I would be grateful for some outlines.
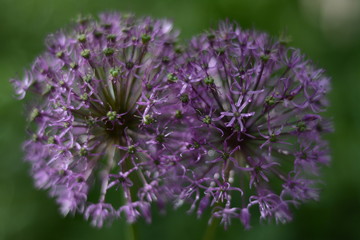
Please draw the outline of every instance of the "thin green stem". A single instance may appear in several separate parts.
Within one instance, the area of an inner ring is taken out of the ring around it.
[[[214,218],[216,219],[212,219],[212,221],[208,226],[203,236],[203,240],[215,240],[216,238],[216,232],[219,225],[220,219],[218,218]]]
[[[137,240],[138,238],[138,236],[137,225],[134,223],[130,224],[127,224],[126,240]]]

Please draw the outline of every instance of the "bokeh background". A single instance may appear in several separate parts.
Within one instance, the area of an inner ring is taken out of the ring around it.
[[[126,224],[119,220],[111,226],[100,230],[93,228],[79,216],[62,218],[54,201],[49,198],[46,192],[36,190],[29,175],[29,166],[22,161],[21,144],[25,138],[25,124],[22,104],[15,100],[9,81],[11,77],[22,76],[24,68],[29,66],[36,56],[44,50],[44,39],[46,35],[66,25],[80,13],[95,14],[107,10],[116,10],[124,12],[132,12],[140,16],[146,15],[173,19],[176,27],[181,29],[183,39],[188,39],[193,35],[215,26],[218,20],[227,18],[238,21],[243,28],[256,28],[277,36],[285,30],[292,39],[291,45],[300,48],[319,66],[327,69],[327,74],[332,77],[331,108],[326,114],[334,118],[336,132],[329,136],[331,144],[333,160],[331,166],[323,170],[323,175],[325,184],[320,201],[303,205],[294,211],[294,221],[285,225],[278,225],[266,223],[255,223],[250,231],[244,231],[239,221],[234,221],[228,232],[219,227],[216,233],[216,239],[268,240],[291,239],[360,239],[360,26],[360,0],[180,0],[176,1],[164,0],[73,0],[0,0],[0,239],[21,240],[64,239],[85,240],[100,239],[126,239]],[[139,239],[173,240],[180,239],[194,240],[201,239],[207,224],[207,219],[198,220],[194,215],[186,215],[186,209],[170,210],[165,217],[155,212],[152,225],[139,222]]]

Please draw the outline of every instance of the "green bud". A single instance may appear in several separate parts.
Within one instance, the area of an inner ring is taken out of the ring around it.
[[[85,148],[80,148],[79,153],[80,156],[87,156],[88,152]]]
[[[116,120],[117,116],[115,115],[117,115],[116,111],[109,111],[107,114],[108,119],[111,121],[112,121]]]
[[[109,57],[107,56],[112,56],[114,54],[115,50],[112,48],[107,48],[103,50],[103,52],[105,55],[105,56]]]
[[[260,58],[262,61],[267,62],[270,58],[270,56],[268,55],[261,55]]]
[[[145,31],[152,32],[154,27],[151,25],[147,25],[145,29],[147,30]]]
[[[256,173],[260,173],[262,171],[262,167],[260,166],[256,166],[254,169]]]
[[[75,180],[80,183],[85,181],[84,177],[80,176]]]
[[[62,58],[64,56],[64,52],[62,51],[58,51],[56,54],[57,59],[58,58]]]
[[[182,54],[184,51],[183,47],[179,46],[178,45],[175,49],[175,53],[180,54]]]
[[[271,143],[272,142],[276,142],[277,140],[277,136],[276,138],[275,134],[271,134],[269,139]]]
[[[149,115],[145,115],[143,120],[144,124],[148,125],[153,123],[155,121],[153,117]]]
[[[40,113],[39,109],[35,108],[31,111],[29,118],[30,121],[34,121],[40,114]]]
[[[272,96],[267,96],[265,99],[265,103],[270,106],[274,105],[276,103],[276,99]]]
[[[182,94],[180,97],[181,102],[186,103],[190,102],[189,101],[189,96],[186,94]]]
[[[78,68],[78,64],[74,62],[72,62],[71,64],[70,62],[70,67],[75,70],[76,69]]]
[[[213,34],[208,34],[208,36],[207,37],[209,41],[211,41],[215,40],[215,37],[217,37]]]
[[[124,27],[122,30],[122,32],[127,33],[129,33],[131,29],[130,27]]]
[[[305,122],[303,121],[299,121],[301,122],[298,122],[296,126],[298,131],[301,132],[303,132],[307,130],[307,126]]]
[[[49,85],[51,84],[46,84],[46,86],[43,93],[41,94],[45,95],[49,93],[53,90],[53,86]]]
[[[119,76],[119,74],[120,72],[118,68],[111,68],[110,71],[111,76],[115,78],[115,77]]]
[[[47,143],[50,144],[54,144],[55,142],[55,138],[53,136],[49,136],[51,137],[48,137]]]
[[[209,76],[210,77],[206,77],[204,80],[205,84],[210,85],[214,84],[214,79],[213,78]]]
[[[223,153],[221,157],[225,160],[229,159],[230,155],[230,154],[226,152],[224,153]]]
[[[194,141],[192,146],[194,146],[192,147],[196,149],[200,148],[201,145],[196,141]]]
[[[111,23],[106,23],[101,25],[103,26],[102,27],[105,29],[109,29],[113,26],[112,25]]]
[[[81,34],[77,36],[77,40],[81,43],[85,43],[86,41],[86,35],[85,34]]]
[[[93,76],[89,74],[85,75],[87,76],[84,76],[83,80],[88,83],[91,82]]]
[[[108,34],[110,35],[106,35],[108,36],[106,37],[108,41],[113,42],[115,42],[116,38],[116,35],[114,34]]]
[[[169,73],[167,76],[167,80],[172,83],[174,83],[178,80],[177,76],[173,73]]]
[[[150,83],[147,83],[145,86],[147,91],[151,91],[153,87]]]
[[[156,136],[156,141],[160,143],[163,143],[165,140],[165,136],[162,134],[160,134]]]
[[[127,61],[129,62],[125,62],[127,63],[125,64],[127,69],[132,69],[134,67],[134,63],[130,61]]]
[[[61,68],[62,71],[68,71],[70,69],[68,64],[64,64]]]
[[[183,118],[183,115],[181,111],[180,110],[176,110],[175,115],[176,118],[179,119]]]
[[[88,49],[86,49],[81,52],[81,56],[86,59],[89,59],[90,57],[90,50]]]
[[[38,135],[34,133],[32,136],[32,140],[35,142],[37,142],[39,140],[39,136]]]
[[[211,124],[212,120],[210,116],[208,115],[207,115],[202,119],[202,123],[203,122],[206,124]]]
[[[93,34],[96,39],[102,38],[100,37],[103,35],[102,32],[96,31],[95,30]]]
[[[220,48],[216,50],[217,54],[219,55],[223,55],[225,53],[225,49],[224,48]]]
[[[86,124],[89,126],[93,126],[95,124],[95,120],[92,116],[88,116],[90,117],[86,118]]]
[[[89,16],[85,16],[79,15],[77,19],[77,22],[82,25],[84,25],[88,23],[90,19],[90,18]]]
[[[80,98],[81,100],[86,101],[88,100],[88,95],[89,94],[85,93],[81,95]]]
[[[151,39],[151,36],[147,35],[148,34],[143,34],[141,37],[142,42],[143,44],[147,44]]]
[[[132,145],[128,147],[128,153],[132,154],[136,153],[136,147],[133,145]]]
[[[162,59],[162,63],[167,64],[170,62],[170,58],[166,56],[165,55]]]

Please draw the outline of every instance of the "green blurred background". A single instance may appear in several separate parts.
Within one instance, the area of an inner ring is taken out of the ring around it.
[[[80,13],[95,14],[107,10],[116,10],[124,12],[132,12],[140,16],[146,15],[170,18],[182,32],[182,38],[187,39],[196,34],[216,25],[218,20],[227,18],[238,21],[243,28],[256,28],[277,36],[286,29],[293,40],[291,45],[300,48],[319,66],[327,69],[327,74],[332,77],[331,107],[327,115],[334,117],[336,132],[329,137],[331,143],[333,160],[331,166],[322,171],[325,183],[320,202],[306,204],[294,210],[294,221],[285,225],[279,225],[264,223],[256,223],[250,231],[244,231],[239,221],[234,221],[228,232],[218,228],[216,239],[267,239],[360,239],[360,59],[360,1],[356,0],[182,0],[175,1],[161,0],[99,0],[95,1],[85,0],[0,0],[0,177],[0,239],[24,239],[28,240],[57,239],[124,239],[126,235],[126,227],[123,221],[116,221],[112,226],[100,230],[92,228],[81,216],[62,218],[53,199],[48,198],[46,192],[36,190],[29,175],[29,166],[22,161],[21,144],[25,138],[25,124],[22,104],[14,99],[9,78],[22,75],[24,68],[29,66],[36,56],[44,50],[44,39],[46,35],[66,25]],[[181,239],[194,240],[201,239],[207,224],[207,219],[198,220],[194,215],[187,215],[183,208],[176,211],[169,211],[167,215],[163,216],[155,212],[152,225],[139,222],[139,239]]]

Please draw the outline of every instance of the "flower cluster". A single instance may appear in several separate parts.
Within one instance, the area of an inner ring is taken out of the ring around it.
[[[100,15],[100,22],[89,18],[81,18],[71,32],[58,32],[47,39],[47,51],[37,59],[22,81],[14,81],[16,91],[21,98],[31,94],[31,110],[29,114],[29,131],[33,138],[25,143],[26,160],[32,164],[32,172],[37,187],[51,190],[50,194],[56,198],[63,214],[83,212],[86,218],[91,218],[94,225],[101,227],[104,220],[111,220],[124,214],[129,222],[134,222],[139,215],[150,221],[150,202],[155,201],[162,204],[167,198],[163,183],[165,175],[170,175],[179,168],[176,164],[175,151],[182,147],[186,132],[173,132],[176,111],[171,107],[176,99],[169,94],[169,81],[173,81],[172,71],[177,57],[176,48],[177,32],[172,30],[172,24],[166,20],[137,19],[132,16],[123,16],[114,13]],[[98,197],[89,198],[89,192],[98,192]]]
[[[262,219],[273,219],[282,223],[291,219],[290,204],[296,205],[303,201],[318,198],[317,177],[319,166],[329,163],[327,144],[322,138],[323,133],[331,131],[331,123],[318,114],[326,108],[325,94],[329,89],[329,80],[323,74],[323,70],[315,68],[298,50],[287,47],[284,42],[272,40],[268,35],[254,31],[246,31],[223,22],[218,29],[193,38],[185,50],[177,45],[178,32],[173,30],[170,21],[147,18],[138,19],[133,16],[107,12],[97,19],[80,18],[70,31],[60,31],[46,40],[47,51],[37,58],[22,80],[12,80],[18,98],[29,98],[28,131],[32,136],[24,145],[27,161],[31,163],[33,177],[38,188],[47,189],[57,201],[63,214],[80,212],[96,226],[100,227],[106,222],[124,216],[131,223],[142,217],[150,223],[151,219],[150,207],[154,202],[161,208],[171,201],[177,206],[188,202],[199,217],[207,209],[211,209],[211,219],[219,217],[226,228],[233,217],[240,219],[247,229],[250,225],[250,210],[257,205]]]
[[[286,47],[285,42],[272,40],[268,35],[254,31],[247,31],[227,23],[222,23],[219,28],[194,38],[190,42],[178,75],[178,95],[182,98],[186,97],[185,110],[193,120],[190,130],[192,134],[193,143],[189,143],[191,155],[186,162],[187,173],[183,177],[185,183],[178,197],[179,201],[189,201],[200,216],[206,208],[212,208],[212,218],[220,218],[225,227],[229,225],[232,218],[238,218],[247,229],[250,225],[250,209],[257,204],[261,219],[274,219],[278,222],[285,222],[291,219],[289,205],[296,205],[302,201],[319,198],[316,186],[316,178],[318,167],[329,162],[327,143],[322,138],[323,133],[331,131],[331,123],[318,115],[327,105],[325,95],[329,89],[329,79],[323,75],[323,70],[315,68],[298,50]]]

